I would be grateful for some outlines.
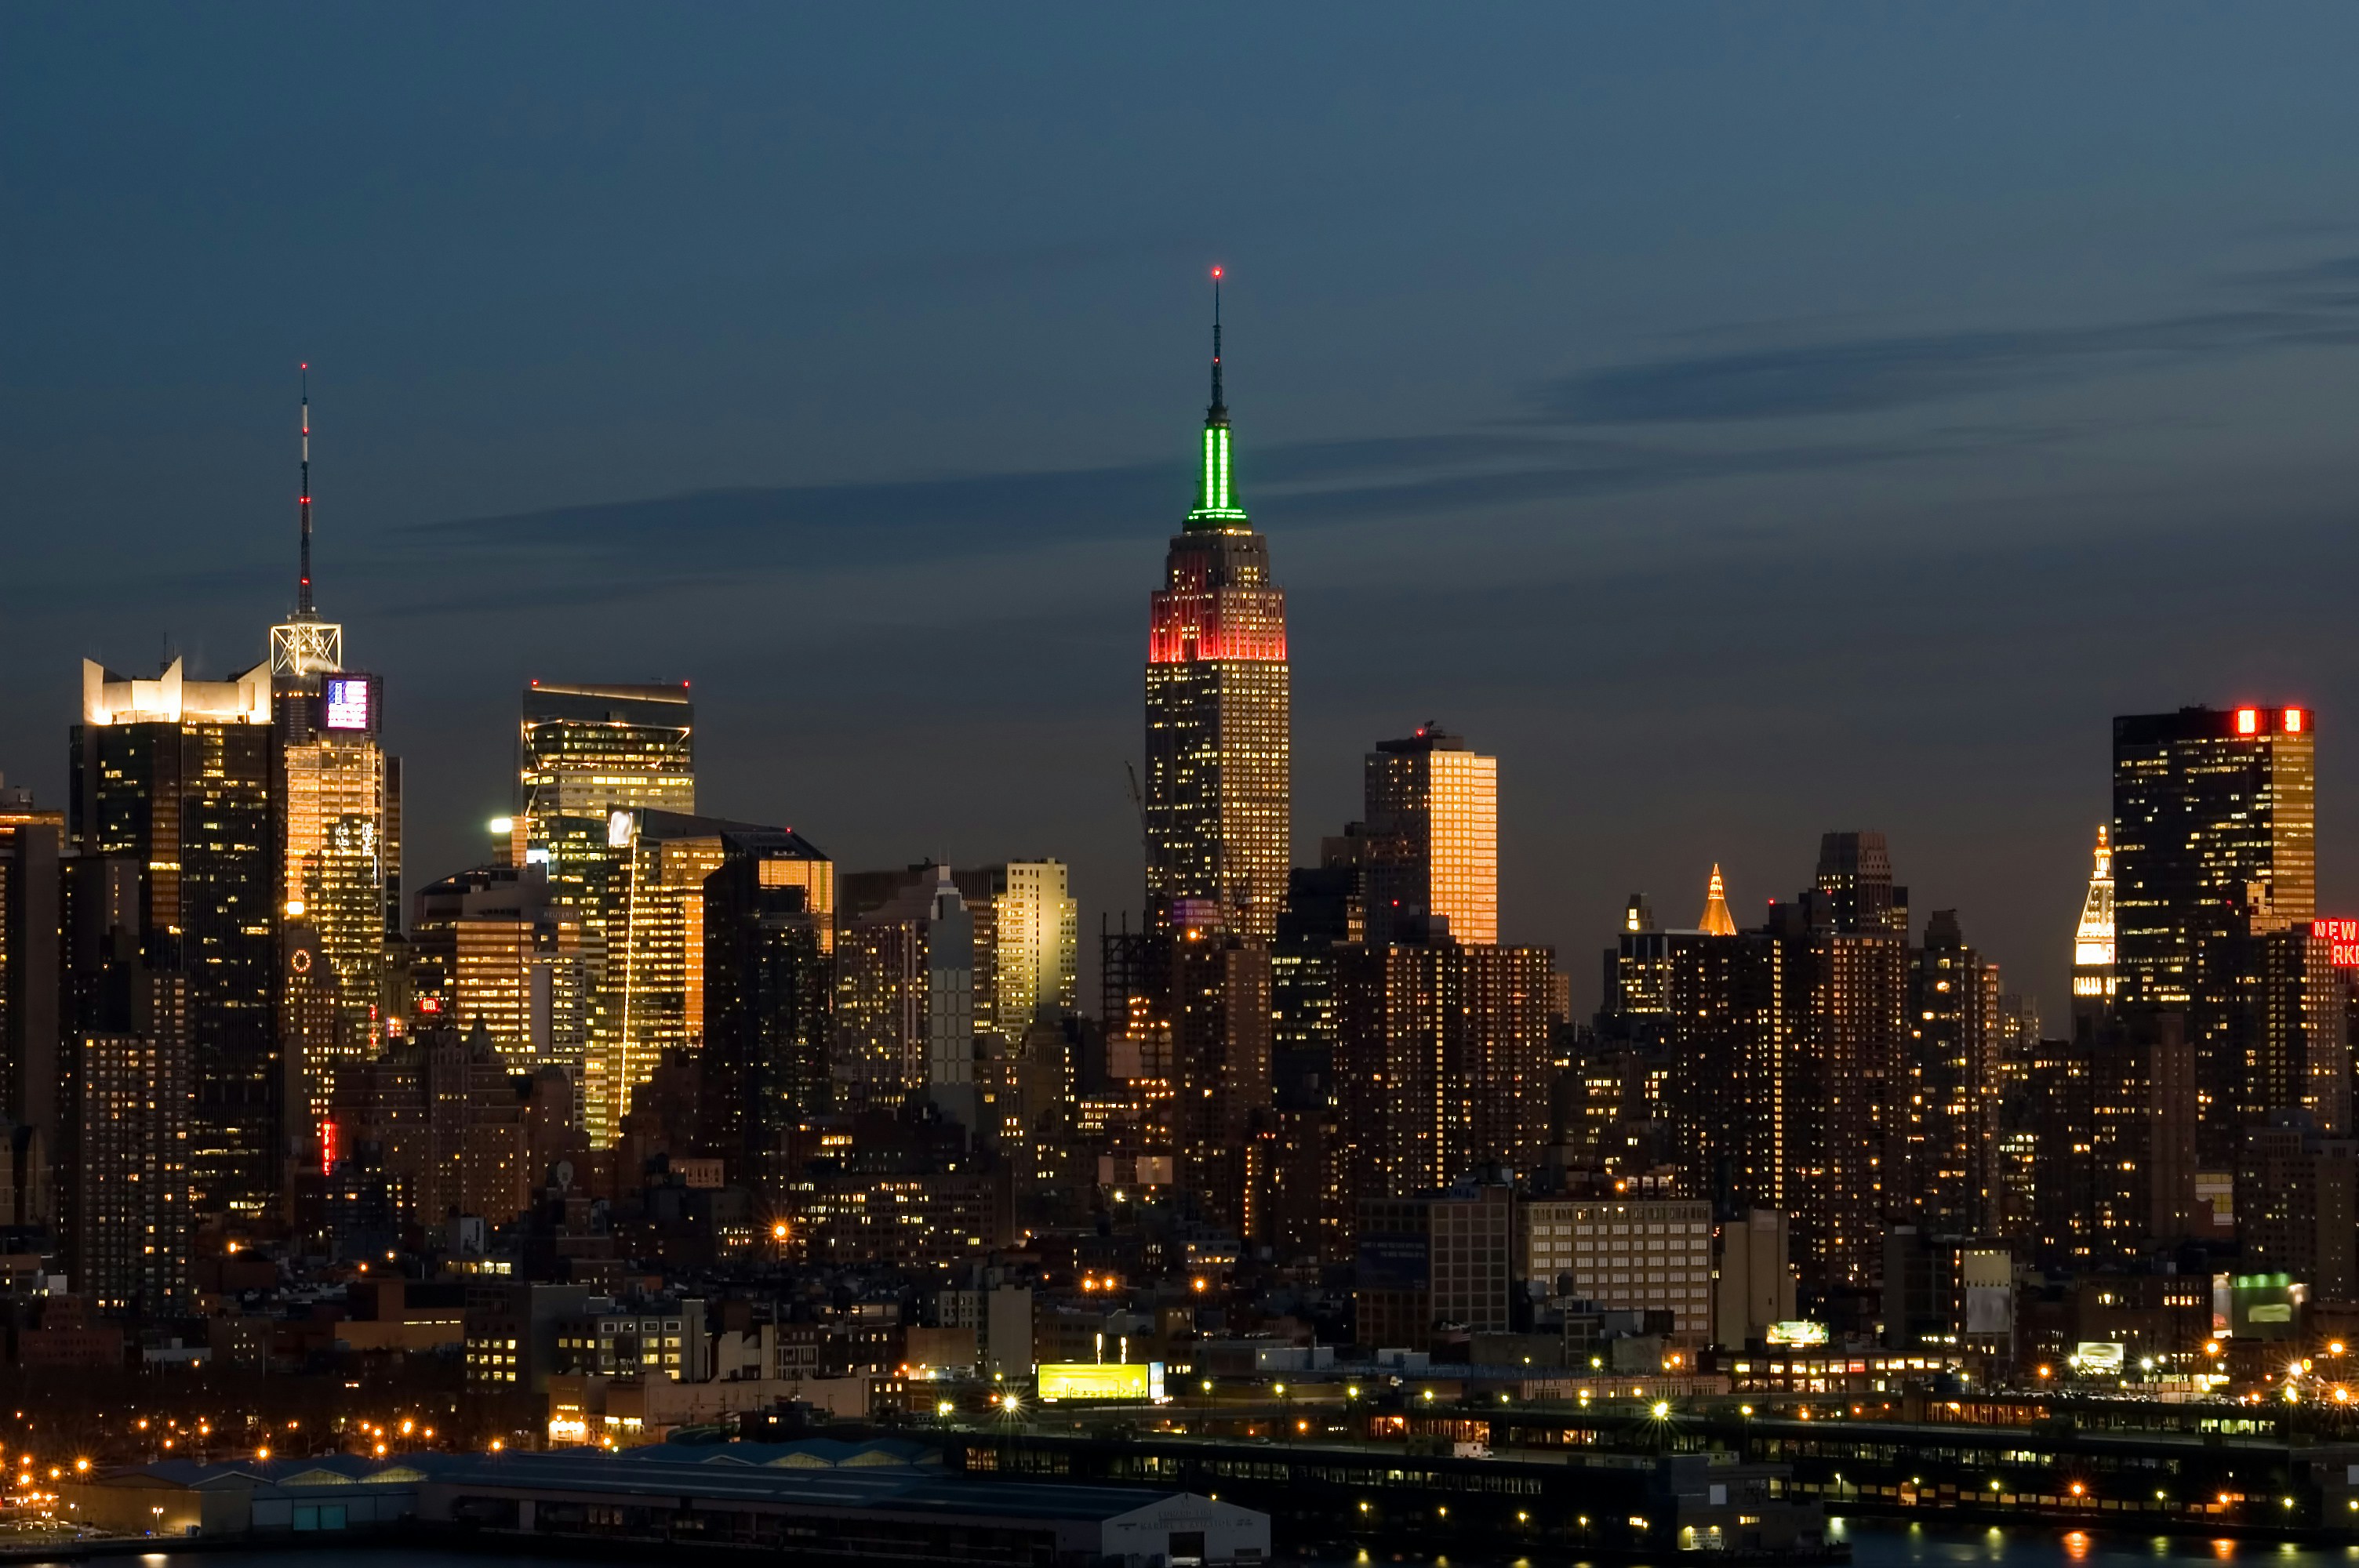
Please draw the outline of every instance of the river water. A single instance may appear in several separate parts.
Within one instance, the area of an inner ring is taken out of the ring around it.
[[[2038,1528],[1931,1529],[1886,1520],[1831,1520],[1832,1530],[1851,1546],[1854,1568],[1972,1568],[1998,1563],[2009,1568],[2359,1568],[2359,1547],[2301,1546],[2288,1543]],[[545,1568],[612,1568],[614,1558],[597,1561],[408,1550],[381,1552],[362,1547],[360,1551],[166,1552],[119,1560],[144,1568],[349,1568],[399,1564],[399,1568],[516,1568],[522,1561]],[[1387,1556],[1375,1552],[1359,1559],[1304,1564],[1302,1568],[1527,1568],[1467,1557]],[[1690,1568],[1702,1568],[1710,1558],[1698,1552],[1670,1560]],[[1557,1568],[1535,1558],[1528,1568]],[[651,1550],[650,1562],[665,1555]]]

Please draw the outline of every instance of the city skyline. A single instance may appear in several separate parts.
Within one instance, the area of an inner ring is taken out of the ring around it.
[[[851,865],[1053,854],[1071,864],[1084,921],[1136,906],[1133,601],[1190,485],[1173,421],[1200,396],[1201,268],[1225,263],[1247,490],[1293,596],[1297,863],[1353,810],[1365,746],[1436,719],[1500,760],[1503,932],[1577,952],[1641,889],[1673,908],[1720,862],[1740,925],[1805,875],[1818,832],[1871,827],[2051,1015],[2060,1015],[2088,833],[2105,817],[2104,720],[2190,703],[2312,706],[2327,718],[2321,778],[2343,777],[2333,721],[2359,692],[2321,594],[2341,561],[2342,231],[2333,165],[2288,164],[2260,185],[2182,159],[2165,188],[2145,154],[2077,133],[2225,51],[2304,72],[2280,39],[2181,18],[2147,31],[2133,59],[2085,24],[2054,17],[2017,33],[1959,24],[1873,31],[1854,45],[1930,97],[1914,107],[1775,23],[1741,27],[1699,54],[1647,21],[1530,23],[1524,53],[1586,61],[1578,92],[1513,71],[1480,127],[1440,113],[1467,80],[1503,66],[1497,45],[1431,38],[1411,80],[1378,49],[1409,117],[1332,150],[1346,181],[1476,157],[1490,135],[1596,140],[1668,114],[1689,130],[1624,167],[1584,168],[1572,210],[1506,230],[1410,177],[1394,216],[1473,243],[1419,252],[1278,202],[1307,168],[1252,89],[1311,43],[1284,21],[1256,32],[1214,160],[1164,125],[1196,47],[1117,27],[1056,39],[1038,70],[1095,61],[1139,100],[1108,112],[1152,201],[1081,192],[1048,211],[1080,166],[1060,147],[949,244],[895,218],[824,244],[722,203],[681,229],[706,254],[815,287],[764,296],[759,341],[803,368],[786,380],[706,315],[654,305],[655,336],[616,313],[672,249],[575,247],[560,262],[476,198],[595,164],[619,211],[673,211],[630,161],[636,148],[807,189],[846,233],[848,192],[812,173],[792,125],[677,99],[687,36],[639,41],[648,100],[679,106],[679,124],[594,119],[572,88],[484,92],[467,134],[504,161],[454,193],[405,184],[403,200],[486,247],[413,294],[369,257],[429,255],[325,175],[336,163],[438,148],[341,23],[316,35],[306,136],[281,141],[211,99],[167,167],[191,189],[220,192],[218,243],[179,252],[223,288],[202,332],[172,329],[143,244],[74,275],[13,262],[81,335],[41,327],[10,361],[12,492],[43,529],[0,583],[0,773],[59,799],[58,720],[79,655],[136,673],[168,638],[211,678],[259,659],[252,628],[287,619],[288,373],[308,359],[319,385],[319,600],[388,680],[387,750],[408,760],[412,870],[429,878],[477,860],[476,824],[503,811],[507,693],[527,681],[692,680],[707,713],[712,809],[810,831]],[[75,164],[33,169],[21,221],[68,256],[133,219],[190,234],[152,172],[153,64],[68,21],[19,23],[114,88]],[[1734,58],[1748,49],[1827,103],[1769,135],[1851,218],[1813,230],[1750,195],[1729,120],[1777,103]],[[2239,146],[2341,143],[2344,113],[2293,90],[2269,95]],[[1381,692],[1353,670],[1364,627],[1414,620],[1428,654]],[[292,297],[221,272],[312,211]],[[964,695],[935,678],[930,633],[993,646],[1005,679]],[[2355,829],[2322,813],[2321,911],[2351,909]],[[923,761],[947,737],[985,782],[955,799],[928,782]],[[609,364],[568,377],[576,306],[596,308]],[[29,80],[9,112],[64,125],[92,113]],[[1718,200],[1708,237],[1684,233],[1657,188]],[[530,210],[568,234],[593,220],[561,180]],[[430,313],[473,292],[515,305],[512,325]],[[526,44],[495,22],[480,40],[487,89]],[[1865,114],[1888,119],[1887,152],[1832,157]],[[2169,146],[2199,146],[2234,111],[2206,96]],[[2099,222],[2059,234],[2056,206],[2108,191]],[[590,76],[620,69],[616,40],[571,39]],[[775,131],[772,152],[717,151],[722,126]],[[2012,118],[1950,116],[2004,79]],[[894,168],[912,200],[951,200],[937,171]],[[515,279],[553,267],[573,292],[521,300]],[[734,301],[744,273],[704,259],[689,272]],[[417,349],[383,336],[363,298],[392,304]],[[286,180],[226,187],[234,150]],[[2229,629],[2267,603],[2280,634],[2256,642]],[[951,53],[921,48],[910,80],[945,81]],[[627,645],[594,627],[615,605],[637,608]],[[1614,68],[1659,74],[1660,103],[1639,101]],[[276,45],[227,63],[233,75],[288,63]],[[95,188],[121,188],[125,212],[89,211]],[[646,536],[679,541],[676,560],[648,564]],[[1995,193],[1990,170],[2049,172]],[[1619,742],[1649,766],[1596,765]]]

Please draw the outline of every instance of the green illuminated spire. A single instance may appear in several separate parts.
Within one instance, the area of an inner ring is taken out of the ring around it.
[[[1246,512],[1236,502],[1233,480],[1230,424],[1223,387],[1220,290],[1222,269],[1215,267],[1212,274],[1214,287],[1213,348],[1211,370],[1211,398],[1201,436],[1198,502],[1187,517],[1187,531],[1208,531],[1244,527],[1249,521]]]

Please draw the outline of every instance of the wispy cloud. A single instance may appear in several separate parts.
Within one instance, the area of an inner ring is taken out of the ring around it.
[[[1535,417],[1542,422],[1580,426],[1735,422],[1879,412],[2131,370],[2162,362],[2255,353],[2281,349],[2359,344],[2359,257],[2335,257],[2297,267],[2223,278],[2219,286],[2242,297],[2235,305],[2095,325],[1967,330],[1912,334],[1830,337],[1737,350],[1681,354],[1585,371],[1544,384],[1534,390]]]

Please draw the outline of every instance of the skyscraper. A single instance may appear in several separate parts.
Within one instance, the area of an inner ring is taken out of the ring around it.
[[[587,1131],[594,1148],[608,1147],[618,1130],[624,1083],[607,1081],[624,1049],[625,1002],[621,989],[624,902],[629,881],[633,813],[644,809],[685,814],[694,811],[694,722],[688,686],[575,685],[536,681],[524,692],[519,741],[520,795],[516,827],[526,865],[545,865],[552,901],[578,911],[591,998],[584,1102]]]
[[[1146,674],[1146,778],[1147,897],[1150,924],[1169,929],[1182,900],[1210,905],[1232,932],[1266,942],[1274,935],[1290,859],[1290,667],[1288,662],[1284,593],[1271,582],[1266,541],[1254,530],[1234,488],[1230,422],[1223,391],[1216,271],[1212,393],[1201,436],[1197,503],[1169,547],[1166,584],[1152,597],[1149,654]]]
[[[1381,742],[1364,761],[1364,809],[1371,849],[1368,868],[1367,941],[1379,945],[1392,940],[1396,923],[1403,919],[1446,923],[1448,933],[1463,943],[1495,943],[1498,938],[1496,759],[1473,753],[1463,739],[1428,724],[1404,739]]]
[[[820,960],[833,951],[833,867],[821,852],[790,830],[652,809],[614,813],[609,834],[621,856],[620,874],[607,888],[615,903],[609,930],[604,995],[614,1010],[613,1030],[602,1039],[593,1033],[589,1078],[590,1131],[597,1147],[601,1127],[619,1130],[636,1094],[670,1054],[701,1049],[706,1043],[705,1000],[716,983],[735,992],[743,1008],[753,1009],[740,977],[714,977],[705,968],[709,957],[756,954],[729,945],[741,936],[751,942],[761,915],[786,914],[786,892],[799,897],[799,914]],[[731,862],[746,858],[759,862],[756,888],[777,895],[766,900],[745,891],[724,907],[745,927],[716,945],[706,930],[709,880]]]
[[[281,976],[279,1032],[290,1081],[286,1154],[316,1156],[336,1072],[371,1056],[382,1033],[386,939],[400,931],[400,770],[380,743],[384,688],[379,678],[344,668],[342,626],[320,618],[313,595],[308,387],[300,420],[299,568],[293,617],[271,629],[271,687],[278,749],[276,793],[280,914],[309,933]],[[313,957],[327,967],[325,976],[296,965]]]
[[[2106,827],[2098,827],[2093,871],[2081,917],[2074,933],[2073,981],[2074,1009],[2109,1006],[2118,991],[2113,856]]]
[[[1077,1000],[1078,903],[1070,894],[1068,867],[1054,860],[1009,861],[953,874],[964,900],[976,915],[976,1027],[995,1032],[1004,1041],[1018,1042],[1036,1022],[1051,1022],[1076,1010]]]
[[[2118,717],[2114,721],[2114,858],[2118,1000],[2124,1009],[2177,1011],[2194,1065],[2201,1158],[2223,1169],[2241,1152],[2240,1109],[2250,1102],[2238,1041],[2240,1013],[2247,1004],[2249,956],[2242,938],[2309,924],[2315,915],[2315,722],[2307,708],[2247,707],[2226,710],[2190,707],[2170,714]]]
[[[1895,885],[1884,836],[1877,832],[1839,832],[1823,835],[1814,885],[1796,905],[1772,905],[1767,928],[1779,936],[1788,971],[1783,990],[1794,1015],[1788,1087],[1788,1206],[1796,1220],[1798,1255],[1821,1283],[1855,1286],[1875,1283],[1882,1268],[1882,1226],[1888,1208],[1907,1189],[1907,891]]]
[[[1711,1199],[1719,1210],[1742,1213],[1749,1206],[1781,1208],[1786,1199],[1789,1123],[1803,1112],[1788,1103],[1792,1021],[1784,991],[1788,970],[1777,938],[1761,933],[1737,933],[1725,904],[1723,881],[1715,865],[1698,930],[1661,930],[1646,919],[1623,931],[1608,957],[1604,1033],[1637,1057],[1638,1069],[1614,1089],[1618,1121],[1657,1121],[1669,1146],[1653,1152],[1677,1167],[1688,1196]]]
[[[1548,1141],[1551,955],[1548,948],[1462,944],[1438,933],[1424,942],[1346,946],[1337,951],[1339,1133],[1352,1202],[1408,1195],[1451,1184],[1490,1162],[1529,1169]]]
[[[35,808],[30,791],[0,786],[0,1117],[37,1129],[48,1156],[56,1151],[60,1034],[60,857],[63,829],[62,813]]]
[[[258,1215],[270,1205],[283,1173],[283,1094],[277,1032],[279,874],[272,806],[274,734],[269,666],[260,665],[224,682],[190,681],[177,658],[154,680],[127,679],[84,661],[83,721],[72,729],[71,828],[82,882],[93,882],[114,864],[135,881],[125,925],[136,935],[138,964],[149,971],[184,976],[192,1088],[189,1162],[198,1211]],[[78,1033],[103,1026],[77,1019]]]
[[[821,932],[832,925],[832,912],[813,896],[811,863],[825,860],[810,843],[790,831],[725,830],[722,866],[705,878],[702,892],[704,1031],[702,1048],[704,1141],[723,1153],[737,1182],[751,1186],[768,1185],[783,1173],[787,1133],[830,1109],[829,1046],[831,967]]]
[[[1895,1191],[1891,1211],[1904,1214],[1923,1232],[1939,1236],[1973,1236],[1993,1227],[1999,1218],[1995,1154],[2001,1078],[2000,987],[1998,968],[1966,945],[1954,911],[1934,911],[1927,925],[1923,946],[1909,951],[1908,1003],[1909,1048],[1902,1094],[1893,1108],[1907,1128],[1908,1180]]]
[[[168,1315],[195,1311],[190,1157],[192,1112],[198,1090],[192,1080],[190,977],[130,967],[125,974],[127,1011],[112,1022],[122,1027],[78,1031],[64,1081],[61,1237],[74,1286],[103,1312]]]

